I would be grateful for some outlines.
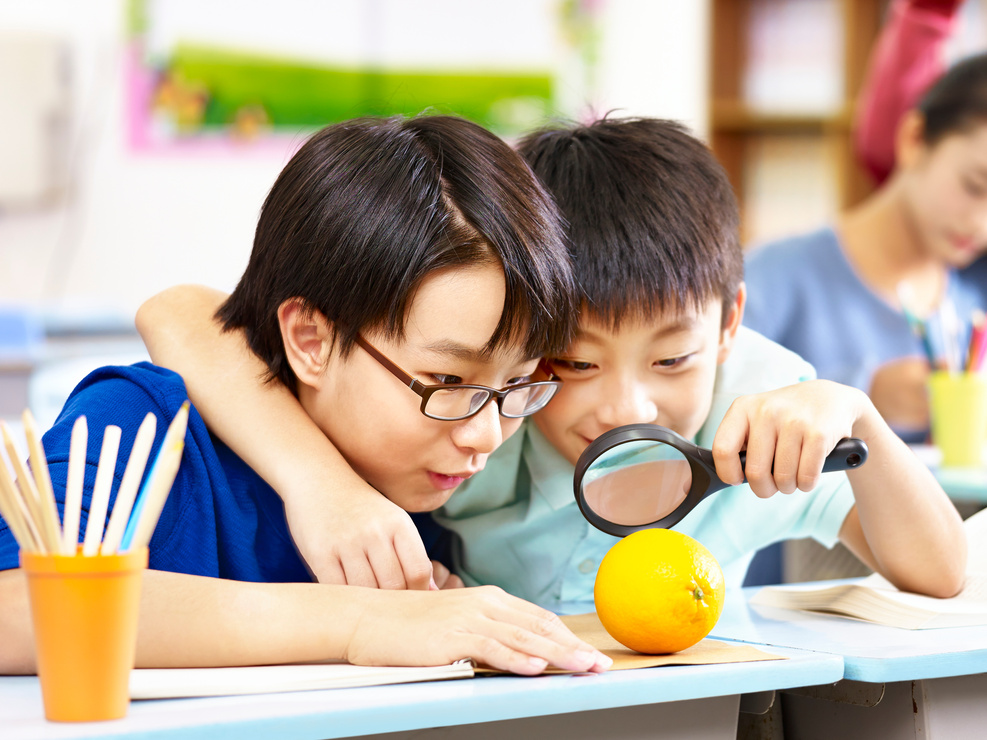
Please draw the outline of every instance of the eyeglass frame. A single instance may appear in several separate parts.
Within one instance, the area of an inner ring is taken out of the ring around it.
[[[498,389],[487,386],[472,384],[440,384],[426,385],[404,370],[384,355],[358,333],[353,340],[380,364],[397,378],[407,387],[422,398],[420,409],[421,413],[428,418],[440,421],[461,421],[477,415],[496,397],[498,412],[503,418],[524,418],[537,412],[551,401],[562,385],[562,379],[554,373],[548,361],[544,359],[540,360],[536,370],[544,373],[549,377],[545,380],[532,380],[502,389]],[[478,408],[465,416],[450,418],[432,416],[425,411],[428,401],[434,393],[441,390],[470,388],[487,392],[489,397]],[[506,414],[503,409],[503,400],[511,392],[533,386],[553,386],[555,389],[543,406],[526,414]]]

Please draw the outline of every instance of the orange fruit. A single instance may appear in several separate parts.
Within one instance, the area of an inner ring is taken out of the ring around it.
[[[691,537],[672,530],[649,529],[636,532],[618,541],[604,557],[597,574],[594,593],[597,613],[608,633],[621,644],[638,652],[650,654],[674,653],[696,644],[710,632],[721,614],[725,590],[723,573],[717,561],[706,547]]]

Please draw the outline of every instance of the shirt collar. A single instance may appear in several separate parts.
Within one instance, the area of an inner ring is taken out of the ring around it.
[[[530,419],[526,427],[526,436],[523,453],[523,457],[531,476],[532,489],[555,510],[570,505],[576,505],[573,489],[573,483],[575,468],[552,445]]]

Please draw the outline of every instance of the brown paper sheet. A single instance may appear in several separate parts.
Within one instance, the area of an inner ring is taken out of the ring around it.
[[[751,645],[740,643],[728,643],[706,638],[695,645],[674,654],[658,655],[642,654],[624,647],[607,633],[595,612],[586,614],[563,616],[562,621],[579,637],[612,658],[614,662],[610,670],[622,670],[672,665],[693,665],[718,664],[786,659],[784,657],[765,652]],[[477,674],[497,674],[501,671],[481,665],[476,670]],[[549,668],[545,673],[568,673],[559,669]]]

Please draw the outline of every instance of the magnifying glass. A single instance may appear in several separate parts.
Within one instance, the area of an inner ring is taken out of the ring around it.
[[[611,535],[622,537],[642,529],[673,527],[707,496],[730,486],[716,476],[712,451],[696,445],[669,429],[653,424],[634,424],[619,427],[602,434],[587,447],[577,461],[574,480],[575,495],[582,514],[595,527]],[[861,439],[844,437],[827,457],[822,470],[827,472],[855,469],[866,461],[869,449]],[[746,464],[746,452],[740,452],[741,466]]]

